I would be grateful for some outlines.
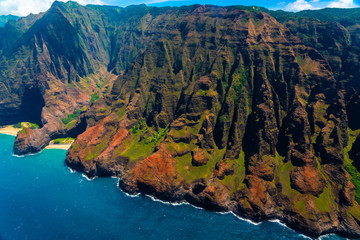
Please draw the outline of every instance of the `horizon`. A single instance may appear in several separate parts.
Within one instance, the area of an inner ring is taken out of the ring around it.
[[[246,1],[242,0],[231,0],[224,4],[218,0],[180,0],[176,1],[162,0],[133,0],[129,1],[119,0],[72,0],[82,5],[87,5],[91,4],[96,5],[103,5],[125,7],[132,5],[139,5],[144,4],[148,6],[164,7],[167,6],[174,7],[197,4],[206,5],[229,6],[235,5],[263,7],[272,10],[281,10],[291,12],[296,12],[306,10],[317,10],[327,8],[358,8],[360,5],[358,0],[282,0],[273,1],[263,0],[253,0],[250,4]],[[36,14],[47,11],[55,1],[53,0],[0,0],[0,15],[12,15],[22,17],[32,14]],[[61,0],[61,2],[69,2],[66,0]]]

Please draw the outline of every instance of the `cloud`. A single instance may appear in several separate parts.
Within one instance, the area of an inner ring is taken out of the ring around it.
[[[31,13],[36,14],[48,10],[54,1],[55,0],[0,0],[0,15],[5,15],[10,14],[18,16],[25,16]],[[105,3],[101,0],[74,0],[80,4],[84,5],[89,4],[103,4]],[[62,0],[63,2],[67,2],[67,0]]]
[[[305,0],[297,0],[294,2],[290,3],[286,5],[285,10],[290,11],[300,11],[305,10],[314,9],[314,8],[310,3]]]
[[[358,5],[353,2],[355,1],[351,0],[335,0],[337,1],[333,1],[328,4],[327,7],[332,8],[351,8],[358,7]]]

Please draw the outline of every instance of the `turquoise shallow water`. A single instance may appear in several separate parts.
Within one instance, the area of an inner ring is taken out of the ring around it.
[[[109,178],[88,181],[78,173],[71,173],[64,164],[65,150],[45,150],[39,154],[19,158],[12,155],[12,148],[14,137],[0,134],[0,240],[49,240],[82,239],[86,240],[99,239],[115,240],[120,239],[157,239],[210,239],[305,239],[303,236],[277,223],[271,222],[264,222],[257,225],[241,220],[230,214],[220,214],[200,209],[196,209],[189,205],[174,206],[153,201],[147,196],[129,197],[117,188],[117,180]],[[331,235],[322,239],[342,239],[337,236]]]

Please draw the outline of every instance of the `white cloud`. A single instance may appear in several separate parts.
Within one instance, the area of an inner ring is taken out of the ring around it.
[[[314,9],[314,8],[310,3],[305,0],[297,0],[294,2],[290,3],[286,5],[285,10],[292,11],[300,11],[305,10]]]
[[[355,1],[351,0],[335,0],[337,1],[330,2],[327,6],[327,7],[332,8],[351,8],[358,7],[358,5],[353,2]]]
[[[10,14],[20,16],[25,16],[31,13],[36,14],[48,10],[54,1],[55,0],[0,0],[0,15],[5,15]],[[83,5],[90,4],[103,4],[105,3],[101,0],[74,0],[77,2]],[[67,2],[67,0],[62,0],[63,2]]]

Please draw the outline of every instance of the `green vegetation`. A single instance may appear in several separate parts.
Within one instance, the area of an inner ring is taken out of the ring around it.
[[[312,11],[302,11],[294,14],[302,17],[306,17],[318,19],[322,21],[337,22],[339,22],[346,27],[354,25],[360,23],[360,14],[357,8],[350,9],[326,8],[328,9],[324,9]]]
[[[4,27],[6,23],[10,20],[15,20],[19,18],[19,17],[12,15],[4,15],[0,16],[0,27]]]
[[[125,107],[124,107],[120,108],[120,109],[116,111],[116,115],[117,114],[119,119],[120,119],[125,115],[126,111]]]
[[[117,127],[114,127],[113,130],[106,135],[104,137],[99,144],[98,143],[95,147],[87,148],[86,151],[87,156],[85,159],[85,160],[89,160],[93,159],[101,154],[109,145],[110,141],[112,137],[116,132],[117,131]]]
[[[67,125],[72,121],[79,117],[81,113],[81,110],[77,110],[76,113],[70,114],[69,113],[67,117],[62,119],[62,122],[66,125]]]
[[[127,149],[120,155],[129,157],[131,161],[141,158],[149,156],[153,152],[155,148],[165,137],[167,132],[168,132],[168,128],[160,128],[157,132],[151,128],[149,128],[144,120],[140,120],[134,127],[130,129],[131,134],[133,138],[129,141]]]
[[[283,164],[279,169],[279,180],[282,184],[282,193],[285,195],[290,197],[298,194],[298,192],[291,187],[290,182],[290,172],[293,167],[292,163],[290,161],[288,162]]]
[[[151,136],[147,138],[146,137],[145,144],[157,143],[161,141],[160,140],[164,138],[168,130],[167,128],[162,129],[161,127],[159,130],[160,131],[153,131]]]
[[[248,72],[244,70],[240,70],[242,71],[239,71],[233,75],[233,79],[232,86],[235,92],[235,102],[238,102],[240,98],[242,95],[244,86],[248,78]]]
[[[78,147],[78,145],[79,144],[75,143],[72,148],[74,151],[77,151]]]
[[[26,126],[29,127],[32,129],[38,129],[39,127],[40,126],[35,123],[24,123],[28,125]]]
[[[91,95],[91,98],[90,103],[93,103],[100,98],[97,92],[95,92],[95,93]]]
[[[70,129],[71,128],[75,125],[77,121],[75,120],[70,121],[67,125],[66,123],[65,127],[66,129]]]
[[[349,156],[349,150],[350,152],[352,146],[355,141],[357,136],[360,132],[358,129],[358,131],[354,131],[349,128],[348,127],[348,131],[349,139],[348,144],[346,148],[344,148],[344,155],[345,167],[346,171],[350,174],[352,178],[351,180],[353,184],[354,184],[356,189],[355,193],[355,197],[356,201],[360,204],[360,174],[356,167],[354,165],[353,167],[352,161]]]
[[[331,207],[333,202],[335,202],[330,199],[329,188],[328,190],[329,186],[328,186],[324,188],[323,193],[320,194],[319,197],[315,197],[315,204],[318,209],[322,212],[327,212],[331,211]]]
[[[27,135],[27,128],[23,128],[21,131],[21,134],[25,135],[26,133]]]
[[[15,128],[25,128],[38,129],[39,127],[40,126],[35,123],[25,122],[19,122],[21,123],[17,123],[12,126]]]
[[[52,140],[52,143],[55,144],[69,144],[71,143],[76,139],[68,137],[66,138],[59,138]]]
[[[323,192],[318,197],[312,196],[308,196],[304,195],[297,191],[292,188],[290,182],[290,173],[293,166],[290,161],[283,164],[279,169],[279,180],[282,185],[282,193],[292,199],[294,199],[294,204],[297,209],[302,213],[306,214],[310,214],[306,209],[306,203],[310,197],[313,199],[317,209],[322,212],[326,212],[330,211],[333,206],[335,201],[331,195],[330,196],[331,191],[329,191],[330,186],[325,187]],[[276,161],[278,162],[281,160],[279,159]],[[280,157],[275,157],[278,158]]]
[[[130,129],[131,133],[136,134],[141,127],[142,129],[142,126],[144,122],[145,121],[141,120],[134,126],[133,126],[131,130]]]
[[[197,93],[201,96],[207,96],[209,91],[210,90],[205,90],[199,89]]]
[[[90,160],[96,157],[97,156],[98,156],[105,150],[109,143],[109,140],[107,139],[105,139],[101,141],[100,144],[99,144],[94,148],[92,153],[88,154],[85,160]]]
[[[223,180],[219,180],[223,185],[227,186],[230,190],[230,196],[235,192],[240,190],[244,188],[245,184],[243,183],[245,176],[245,170],[246,172],[245,165],[245,154],[242,150],[238,158],[233,160],[227,160],[226,164],[231,164],[231,162],[233,162],[234,174],[225,176]]]
[[[22,128],[22,123],[20,122],[21,123],[17,123],[12,126],[15,128]]]
[[[216,162],[214,158],[209,159],[208,163],[205,165],[196,167],[192,166],[192,159],[191,152],[187,154],[182,156],[176,157],[177,163],[177,167],[178,171],[185,181],[190,182],[196,179],[202,178],[207,179],[211,176],[212,172],[215,167]]]
[[[346,171],[350,174],[352,178],[351,180],[353,184],[354,184],[356,188],[355,197],[356,201],[360,204],[360,174],[357,169],[353,165],[349,164],[345,166]]]

